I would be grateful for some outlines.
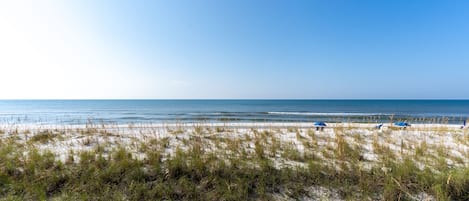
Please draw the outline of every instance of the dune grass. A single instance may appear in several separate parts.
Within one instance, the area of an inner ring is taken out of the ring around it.
[[[306,128],[265,128],[237,129],[218,127],[211,128],[198,125],[194,127],[179,127],[167,130],[159,135],[132,124],[132,129],[118,131],[111,129],[104,131],[94,127],[71,131],[39,131],[26,134],[21,132],[0,138],[0,200],[269,200],[309,198],[314,199],[328,199],[327,195],[312,191],[317,187],[334,190],[342,200],[419,200],[422,193],[430,196],[437,200],[469,200],[469,167],[463,161],[458,165],[451,165],[447,162],[452,156],[442,148],[424,139],[414,141],[410,139],[392,140],[393,134],[401,132],[414,132],[397,130],[392,133],[370,131],[365,135],[355,128],[341,128],[329,133]],[[68,151],[64,159],[52,148],[43,145],[67,144],[66,140],[74,137],[84,140],[76,144],[80,149]],[[366,154],[376,154],[376,160],[369,159]],[[89,139],[96,139],[102,143],[91,143]]]

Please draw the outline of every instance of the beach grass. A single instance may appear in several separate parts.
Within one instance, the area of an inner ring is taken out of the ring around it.
[[[439,126],[418,127],[405,130],[394,129],[378,130],[357,126],[338,126],[319,131],[302,126],[272,126],[232,127],[206,124],[149,126],[132,124],[127,126],[107,125],[88,124],[84,127],[71,129],[58,126],[52,129],[36,128],[13,128],[5,130],[0,139],[0,200],[296,200],[300,199],[331,200],[469,200],[469,176],[467,136],[466,131],[448,127],[443,129]]]

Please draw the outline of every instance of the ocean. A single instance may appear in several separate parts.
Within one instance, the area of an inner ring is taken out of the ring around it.
[[[91,122],[123,124],[132,123],[163,123],[186,122],[312,122],[316,121],[337,122],[356,122],[373,123],[395,121],[407,121],[411,123],[443,123],[458,124],[469,117],[469,100],[0,100],[0,124],[85,124]]]

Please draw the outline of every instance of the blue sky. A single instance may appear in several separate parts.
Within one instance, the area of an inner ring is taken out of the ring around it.
[[[7,45],[0,46],[1,88],[0,98],[237,98],[291,98],[318,99],[325,98],[370,99],[421,99],[469,99],[469,8],[469,1],[433,1],[429,0],[375,1],[318,1],[262,1],[234,0],[168,1],[88,1],[5,1],[0,4],[0,43]]]

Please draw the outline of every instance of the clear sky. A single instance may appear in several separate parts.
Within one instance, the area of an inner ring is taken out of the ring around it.
[[[320,0],[200,0],[122,1],[118,0],[50,1],[38,1],[6,0],[0,2],[0,99],[113,98],[297,98],[313,99],[328,98],[443,98],[456,98],[469,99],[469,1],[397,0],[388,1]]]

